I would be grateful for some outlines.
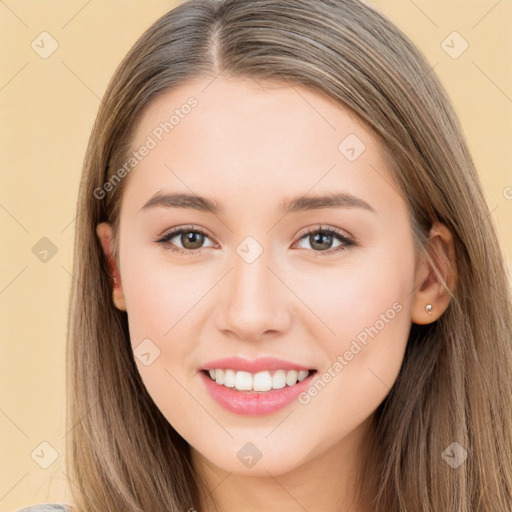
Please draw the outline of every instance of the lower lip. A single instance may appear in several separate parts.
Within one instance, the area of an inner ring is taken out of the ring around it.
[[[306,378],[292,386],[286,386],[283,388],[266,392],[241,391],[218,384],[214,381],[201,370],[199,373],[210,395],[224,408],[231,412],[242,415],[260,416],[272,413],[284,407],[294,401],[300,393],[309,387],[312,378],[315,372],[311,372]]]

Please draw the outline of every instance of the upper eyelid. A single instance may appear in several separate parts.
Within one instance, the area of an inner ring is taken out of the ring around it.
[[[158,237],[158,240],[164,239],[170,237],[172,234],[172,237],[176,236],[183,232],[198,232],[209,237],[212,241],[216,239],[211,235],[210,235],[208,231],[201,227],[184,226],[184,227],[173,228]]]
[[[306,228],[302,231],[300,231],[298,235],[299,239],[311,233],[323,231],[324,232],[331,232],[335,234],[340,237],[355,241],[354,237],[346,231],[339,228],[335,228],[324,224],[320,224],[315,226]]]

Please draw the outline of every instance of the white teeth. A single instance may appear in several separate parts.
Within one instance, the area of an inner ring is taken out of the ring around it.
[[[237,371],[235,377],[235,388],[238,390],[251,390],[253,383],[253,378],[251,374],[247,372],[243,371]]]
[[[305,370],[302,370],[298,372],[298,378],[297,376],[298,381],[302,381],[303,380],[309,375],[309,371]]]
[[[292,386],[306,378],[311,373],[307,370],[288,370],[276,370],[273,374],[269,371],[262,371],[254,374],[244,371],[237,371],[230,369],[209,369],[208,372],[212,380],[221,385],[241,391],[255,391],[262,392],[269,391],[273,389],[280,389],[286,386]]]
[[[298,372],[294,370],[292,370],[288,372],[286,376],[286,384],[289,386],[296,384],[297,380]]]
[[[231,388],[235,387],[235,374],[234,370],[227,369],[225,370],[224,381],[224,385],[227,387],[231,387]]]
[[[272,380],[272,387],[275,389],[280,389],[286,386],[286,373],[282,370],[277,370],[274,374]]]
[[[215,379],[217,384],[224,384],[224,370],[220,369],[216,369],[215,372]]]
[[[268,371],[263,371],[254,375],[253,384],[253,391],[268,391],[272,389],[273,379]]]

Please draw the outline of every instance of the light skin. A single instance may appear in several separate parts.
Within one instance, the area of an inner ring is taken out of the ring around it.
[[[310,512],[362,512],[351,500],[369,421],[398,376],[412,322],[425,325],[436,320],[446,309],[451,298],[431,267],[424,261],[416,262],[406,203],[396,187],[378,141],[371,132],[337,103],[305,88],[222,78],[191,81],[156,98],[143,113],[133,138],[133,148],[139,148],[153,130],[192,95],[199,103],[136,167],[127,178],[120,215],[118,267],[112,262],[111,272],[118,277],[112,292],[116,306],[127,313],[132,349],[148,338],[161,352],[149,367],[136,358],[139,373],[157,407],[192,447],[193,464],[207,480],[212,495],[224,511],[267,511],[269,504],[283,512],[306,510]],[[250,358],[274,356],[317,369],[317,378],[329,369],[365,328],[373,325],[397,302],[401,309],[307,405],[297,401],[276,412],[258,417],[238,415],[222,408],[210,397],[197,373],[199,367],[213,359],[238,355]],[[373,210],[357,207],[331,207],[282,214],[280,202],[298,197],[336,193],[349,193],[367,202]],[[216,201],[223,207],[220,213],[160,206],[140,210],[156,192],[196,194]],[[453,239],[445,225],[436,222],[431,230],[432,248],[441,264],[440,271],[451,289],[455,284]],[[264,251],[250,264],[237,253],[238,245],[250,235]],[[365,144],[365,150],[351,162],[338,146],[351,133]],[[166,244],[154,242],[176,227],[205,233],[203,244],[176,235]],[[261,459],[249,469],[236,455],[249,440],[263,453]],[[103,222],[96,228],[106,256],[112,257],[112,229]],[[320,238],[318,245],[313,244],[321,224],[357,242],[349,246],[336,236]],[[196,254],[182,254],[168,250],[171,245]],[[205,511],[213,510],[205,498]]]

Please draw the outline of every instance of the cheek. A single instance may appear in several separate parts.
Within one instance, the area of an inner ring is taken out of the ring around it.
[[[127,254],[123,269],[123,290],[127,297],[129,334],[137,368],[145,387],[155,404],[174,427],[181,432],[194,431],[194,418],[199,416],[200,410],[191,416],[191,398],[188,392],[190,375],[185,373],[185,368],[190,368],[189,359],[194,350],[192,343],[194,328],[198,323],[199,308],[194,306],[205,293],[204,287],[198,286],[194,280],[198,273],[182,267],[174,266],[148,254]]]
[[[126,255],[126,261],[123,261],[123,290],[127,298],[128,317],[132,344],[135,344],[142,339],[152,337],[166,344],[187,326],[198,310],[194,305],[199,300],[202,287],[199,283],[198,272],[190,267],[174,265],[165,259],[165,254],[155,257],[155,250],[150,250]]]
[[[308,304],[312,310],[316,312],[324,325],[321,329],[325,349],[330,363],[334,363],[341,354],[347,363],[347,373],[354,373],[355,382],[365,378],[370,369],[378,370],[389,381],[399,369],[409,333],[414,281],[414,251],[412,244],[384,244],[374,251],[360,251],[351,255],[336,268],[329,268],[323,277],[315,275],[307,277],[309,281]]]
[[[392,387],[401,367],[411,325],[414,278],[414,253],[412,243],[400,245],[400,250],[390,245],[361,257],[356,256],[336,270],[330,269],[330,278],[316,281],[322,283],[322,287],[311,287],[312,292],[308,294],[309,305],[330,329],[322,328],[323,336],[315,338],[321,342],[327,358],[323,371],[319,372],[317,384],[311,387],[299,401],[311,408],[311,415],[321,414],[322,404],[335,403],[340,404],[340,408],[336,407],[329,411],[333,424],[342,424],[348,410],[362,421],[377,408]]]

